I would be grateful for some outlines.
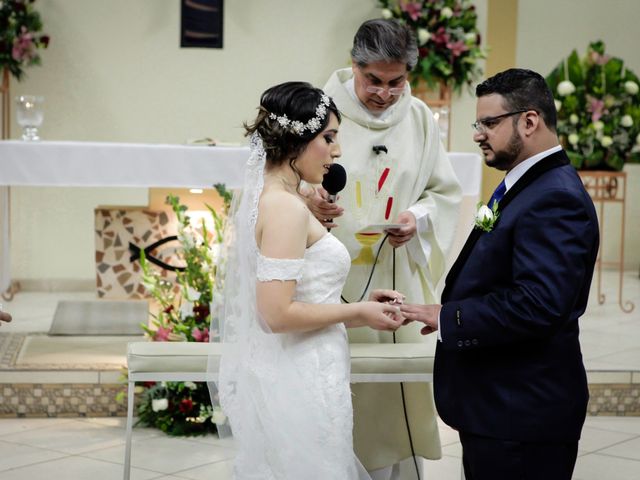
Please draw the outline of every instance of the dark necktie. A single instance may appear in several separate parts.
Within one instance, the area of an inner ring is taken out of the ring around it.
[[[506,192],[506,186],[504,180],[502,180],[493,193],[488,203],[488,207],[492,210],[494,202],[495,203],[499,203],[501,199],[502,199]]]

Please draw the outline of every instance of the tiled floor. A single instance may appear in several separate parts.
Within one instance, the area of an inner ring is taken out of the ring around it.
[[[118,479],[122,476],[124,452],[124,418],[100,418],[92,419],[0,419],[0,480],[35,480],[52,478],[104,480]],[[221,440],[213,436],[201,438],[172,438],[152,429],[138,428],[134,430],[131,480],[160,479],[231,480],[231,459],[235,453],[232,440]],[[588,417],[580,444],[579,455],[573,480],[637,480],[640,476],[640,417]],[[455,432],[442,424],[440,428],[443,447],[443,459],[436,461],[425,461],[424,480],[460,480],[460,462],[461,448]]]
[[[35,480],[61,477],[67,480],[96,480],[121,478],[124,453],[124,418],[53,418],[49,419],[0,419],[0,480]],[[581,339],[586,366],[590,373],[608,371],[633,372],[634,378],[640,374],[640,283],[637,270],[625,273],[623,300],[633,301],[637,308],[630,314],[622,313],[617,303],[617,274],[604,271],[603,284],[607,300],[604,305],[598,305],[593,294],[587,314],[583,317]],[[215,437],[193,438],[171,438],[156,430],[136,428],[134,434],[132,479],[189,479],[226,480],[231,478],[231,459],[234,454],[233,442]],[[640,480],[640,417],[587,417],[573,480]],[[0,328],[0,332],[47,332],[58,298],[89,299],[91,294],[70,295],[22,292],[5,308],[14,314],[15,322]],[[460,480],[460,461],[461,447],[455,432],[441,423],[440,430],[443,448],[442,460],[425,462],[425,480]]]

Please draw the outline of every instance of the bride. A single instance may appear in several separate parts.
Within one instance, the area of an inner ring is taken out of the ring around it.
[[[252,142],[242,195],[236,195],[232,209],[232,237],[228,242],[224,279],[224,304],[220,315],[223,340],[227,344],[221,362],[218,388],[221,406],[229,418],[238,449],[234,469],[235,479],[296,480],[348,480],[369,478],[355,457],[352,445],[352,410],[350,386],[350,358],[345,327],[369,326],[379,330],[395,330],[403,323],[397,308],[388,301],[401,299],[401,294],[388,290],[375,291],[368,302],[340,305],[340,294],[350,266],[350,258],[345,247],[310,213],[301,194],[301,181],[318,185],[341,150],[337,140],[340,115],[333,101],[320,90],[302,82],[289,82],[269,88],[261,97],[258,115],[253,124],[244,126]]]

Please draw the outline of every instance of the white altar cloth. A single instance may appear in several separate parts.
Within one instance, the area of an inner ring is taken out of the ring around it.
[[[0,185],[27,186],[73,186],[162,187],[207,188],[216,183],[224,183],[231,188],[241,186],[243,178],[243,166],[248,156],[248,147],[204,146],[83,142],[48,142],[0,141]]]

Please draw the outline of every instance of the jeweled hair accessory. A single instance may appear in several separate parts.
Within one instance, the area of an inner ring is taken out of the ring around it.
[[[269,118],[275,120],[284,128],[288,128],[298,135],[302,136],[306,130],[312,133],[317,131],[320,128],[322,120],[324,120],[327,114],[327,108],[330,104],[330,98],[325,93],[321,97],[321,101],[315,111],[316,115],[305,123],[295,120],[290,120],[286,114],[279,116],[273,113],[269,113]]]

